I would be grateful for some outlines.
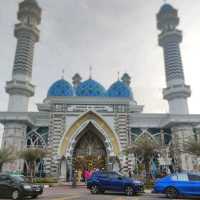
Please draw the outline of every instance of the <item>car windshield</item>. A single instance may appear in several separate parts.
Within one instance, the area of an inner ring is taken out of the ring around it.
[[[15,175],[11,175],[11,177],[12,177],[18,182],[26,182],[27,183],[31,181],[27,180],[29,179],[24,176]]]
[[[120,177],[128,177],[123,174],[119,172],[116,172],[116,174]]]

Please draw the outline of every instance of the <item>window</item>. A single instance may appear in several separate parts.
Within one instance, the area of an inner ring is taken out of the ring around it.
[[[200,181],[200,175],[192,174],[188,174],[188,177],[190,181]]]
[[[177,181],[188,181],[188,175],[186,174],[175,174],[172,176],[172,180]]]
[[[112,178],[119,178],[120,176],[120,175],[114,172],[110,172],[112,173],[109,173],[109,177]]]
[[[100,177],[98,178],[108,178],[108,173],[106,172],[105,172],[96,173],[98,174],[96,175]]]
[[[5,175],[1,175],[3,176],[0,176],[0,182],[6,182],[10,181],[9,177]]]
[[[178,181],[188,181],[188,175],[186,174],[178,174]]]
[[[178,176],[176,175],[172,175],[171,178],[172,180],[177,181],[178,180]]]

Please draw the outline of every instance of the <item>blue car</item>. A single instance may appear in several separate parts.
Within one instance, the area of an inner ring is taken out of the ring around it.
[[[180,196],[200,196],[200,174],[190,173],[176,173],[171,175],[170,175],[156,181],[155,183],[153,192],[156,193],[162,193],[166,194],[167,197],[172,199],[176,198]]]
[[[98,172],[94,172],[92,176],[87,182],[87,187],[91,192],[92,194],[96,194],[103,193],[107,190],[112,191],[124,192],[127,196],[132,196],[135,194],[144,192],[144,185],[141,181],[135,180],[131,178],[126,177],[116,172],[110,171],[112,172],[102,171],[96,171]]]

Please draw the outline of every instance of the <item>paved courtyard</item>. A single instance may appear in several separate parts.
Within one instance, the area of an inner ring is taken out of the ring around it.
[[[164,200],[166,199],[165,196],[161,195],[147,193],[139,196],[130,197],[126,197],[124,194],[108,193],[103,194],[99,195],[91,195],[89,191],[85,188],[79,188],[73,189],[69,187],[57,187],[55,188],[49,188],[45,189],[45,191],[43,195],[38,198],[38,199],[45,200],[134,200]]]

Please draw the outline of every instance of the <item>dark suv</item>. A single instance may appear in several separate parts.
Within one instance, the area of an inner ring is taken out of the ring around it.
[[[116,172],[112,172],[98,171],[96,172],[94,172],[92,176],[87,182],[87,188],[90,189],[91,193],[94,194],[103,193],[107,190],[122,192],[126,192],[124,193],[128,196],[132,196],[135,194],[144,192],[144,183],[140,182],[142,181],[135,180],[131,178],[126,177]]]
[[[35,198],[39,195],[43,193],[43,186],[37,185],[32,184],[27,181],[24,176],[12,175],[4,174],[0,174],[0,197],[3,198],[7,198],[18,199],[20,200],[24,198],[25,197],[29,196],[33,198]]]

